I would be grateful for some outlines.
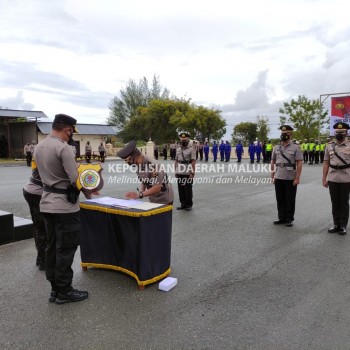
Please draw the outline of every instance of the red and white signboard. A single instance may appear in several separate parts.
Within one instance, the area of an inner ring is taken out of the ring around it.
[[[332,136],[334,135],[334,131],[333,126],[337,123],[342,122],[346,123],[350,125],[350,96],[345,96],[341,97],[332,97],[331,106],[330,128],[330,135]]]

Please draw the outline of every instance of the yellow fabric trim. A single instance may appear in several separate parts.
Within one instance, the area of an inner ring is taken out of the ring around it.
[[[170,211],[173,209],[173,205],[169,205],[163,208],[160,208],[148,211],[140,212],[133,212],[121,209],[114,209],[100,206],[96,205],[87,205],[83,203],[80,203],[80,208],[99,211],[107,213],[116,214],[125,216],[136,217],[143,217],[155,215],[166,212]]]
[[[140,281],[138,277],[135,273],[124,268],[118,266],[105,264],[89,263],[85,263],[81,262],[81,266],[84,267],[89,267],[102,268],[120,271],[129,275],[133,277],[137,282],[139,286],[145,286],[145,285],[153,283],[165,277],[170,274],[171,270],[171,267],[162,274],[155,277],[151,279],[143,281]]]

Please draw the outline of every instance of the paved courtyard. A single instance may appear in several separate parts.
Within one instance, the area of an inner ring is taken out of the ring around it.
[[[158,284],[151,285],[141,292],[131,277],[114,271],[91,269],[81,272],[79,251],[74,262],[74,286],[88,290],[91,296],[86,301],[59,306],[47,302],[50,289],[43,272],[38,271],[34,264],[36,255],[33,239],[0,246],[0,349],[350,349],[350,237],[326,233],[331,221],[331,209],[328,191],[321,186],[322,166],[304,166],[301,184],[298,188],[295,225],[291,228],[272,225],[272,221],[277,218],[273,184],[265,183],[267,173],[231,172],[226,164],[222,173],[197,174],[198,178],[209,179],[194,185],[194,208],[191,212],[173,211],[172,266],[171,276],[178,278],[178,286],[166,293],[158,290]],[[24,166],[0,167],[0,210],[10,211],[18,216],[29,217],[29,211],[20,191],[30,176],[30,169]],[[121,185],[113,182],[113,177],[135,177],[132,173],[118,174],[112,163],[105,163],[103,195],[122,197],[124,192],[136,188],[133,184]],[[177,188],[174,207],[178,204]]]

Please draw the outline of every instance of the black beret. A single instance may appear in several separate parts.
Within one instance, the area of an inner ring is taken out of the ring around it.
[[[125,159],[129,157],[130,156],[137,157],[141,155],[141,153],[136,147],[136,142],[137,141],[133,140],[128,143],[120,150],[117,153],[117,154],[120,158]]]
[[[282,125],[279,129],[282,131],[292,131],[294,130],[291,126],[287,125]]]
[[[59,114],[55,115],[55,120],[54,118],[53,124],[63,124],[71,126],[74,128],[74,132],[78,132],[76,128],[76,126],[77,120],[73,118],[68,115],[64,114]]]
[[[350,128],[348,124],[346,123],[340,122],[335,124],[334,123],[333,128],[337,130],[344,129],[348,130]]]
[[[180,134],[179,132],[179,137],[182,138],[187,138],[188,137],[189,138],[190,137],[190,133],[186,132],[181,132]]]

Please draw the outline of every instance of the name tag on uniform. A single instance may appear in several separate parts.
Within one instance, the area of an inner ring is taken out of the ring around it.
[[[292,171],[295,169],[292,167],[286,167],[286,170],[288,171]]]

